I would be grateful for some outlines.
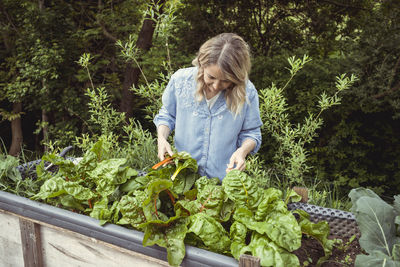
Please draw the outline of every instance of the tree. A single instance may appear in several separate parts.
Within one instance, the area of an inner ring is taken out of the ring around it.
[[[2,62],[2,69],[8,70],[1,72],[4,76],[2,87],[0,88],[1,94],[1,100],[5,99],[11,103],[13,107],[11,113],[3,109],[1,113],[4,118],[11,121],[12,141],[9,151],[11,155],[18,155],[21,149],[23,138],[21,120],[21,116],[23,113],[23,102],[29,97],[33,97],[39,99],[44,96],[49,88],[50,82],[58,77],[57,71],[57,67],[61,62],[62,48],[58,47],[57,42],[46,43],[46,37],[55,29],[51,28],[53,16],[44,12],[44,4],[41,0],[37,3],[32,3],[29,1],[5,1],[1,7],[2,16],[3,20],[1,21],[3,41],[5,48],[5,61]],[[21,16],[18,12],[25,8],[24,16]],[[46,113],[43,108],[43,116],[46,117]]]
[[[135,66],[133,62],[128,62],[125,72],[124,77],[120,107],[121,111],[126,113],[127,118],[131,118],[133,115],[133,108],[132,106],[133,94],[130,90],[132,86],[138,87],[138,83],[141,72],[140,71],[139,66]],[[140,32],[139,32],[136,43],[136,47],[143,53],[147,52],[150,48],[152,44],[153,35],[156,25],[156,21],[157,17],[150,15],[156,11],[162,12],[162,5],[167,1],[161,0],[159,2],[149,5],[149,10],[146,15],[143,21]],[[140,60],[140,58],[136,60]]]

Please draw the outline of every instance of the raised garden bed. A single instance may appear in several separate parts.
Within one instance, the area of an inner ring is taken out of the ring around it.
[[[0,258],[1,265],[12,266],[53,266],[58,262],[60,266],[73,264],[75,266],[100,266],[117,266],[168,266],[166,249],[156,246],[143,247],[143,233],[135,230],[113,224],[100,225],[98,220],[91,217],[24,198],[0,190],[0,220],[5,227],[0,232],[1,243]],[[331,229],[331,238],[342,238],[344,246],[334,250],[332,256],[321,266],[352,266],[356,255],[361,252],[357,240],[359,233],[353,214],[348,212],[320,207],[303,203],[289,203],[288,210],[302,209],[308,213],[311,221],[316,222],[323,220],[328,221]],[[186,245],[186,254],[181,266],[238,266],[239,262],[233,258],[191,246]],[[293,253],[298,257],[302,266],[314,266],[319,258],[324,255],[323,247],[314,239],[303,236],[302,246]],[[34,162],[21,167],[19,171],[26,170],[39,162]],[[353,235],[357,237],[354,241],[348,242]]]
[[[42,261],[45,266],[53,266],[54,260],[75,266],[100,266],[99,255],[96,251],[111,250],[112,260],[119,260],[121,254],[128,259],[124,264],[132,266],[144,266],[135,264],[147,262],[148,266],[168,266],[166,260],[167,254],[165,249],[157,246],[142,247],[143,233],[112,224],[100,226],[98,220],[86,216],[14,195],[0,190],[0,213],[2,225],[7,227],[1,229],[0,233],[2,248],[0,252],[0,266],[23,266],[23,258],[32,259],[37,255],[42,254]],[[238,261],[232,258],[190,246],[186,246],[186,255],[181,266],[238,266]],[[51,238],[56,232],[61,238],[54,244],[54,238]],[[115,264],[109,265],[101,262],[101,266],[125,266]],[[71,240],[82,249],[78,249],[70,244]],[[20,232],[22,236],[31,236],[26,240],[19,238]],[[21,225],[32,225],[29,229]],[[43,242],[37,242],[39,238]]]

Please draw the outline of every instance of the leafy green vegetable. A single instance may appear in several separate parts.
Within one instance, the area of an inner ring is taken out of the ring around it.
[[[146,222],[146,218],[143,211],[142,204],[146,198],[145,192],[138,190],[139,191],[134,191],[132,195],[126,195],[122,196],[119,202],[119,209],[123,217],[116,223],[121,224],[130,224],[133,228],[138,228],[140,224]]]
[[[274,212],[268,215],[267,219],[264,221],[256,221],[252,212],[243,207],[235,210],[234,219],[240,222],[245,225],[249,229],[255,231],[262,235],[265,235],[279,246],[289,251],[293,251],[297,249],[301,246],[301,235],[302,237],[301,229],[296,220],[294,216],[289,212],[285,214],[283,213]]]
[[[120,187],[121,191],[126,193],[137,190],[144,190],[149,182],[150,181],[149,176],[145,175],[147,176],[141,176],[130,179],[121,186]]]
[[[119,219],[118,214],[119,211],[118,202],[113,202],[113,203],[110,208],[109,204],[109,201],[107,197],[103,197],[101,200],[96,202],[93,207],[92,211],[90,212],[90,216],[99,220],[101,225],[105,224],[107,222],[112,222],[117,223]]]
[[[175,171],[171,177],[171,181],[172,179],[173,181],[180,172],[182,170],[186,168],[190,168],[191,169],[196,173],[198,168],[196,160],[191,157],[189,153],[185,152],[180,152],[172,156],[176,166],[176,170]]]
[[[168,256],[167,254],[168,263],[173,266],[179,266],[181,263],[185,255],[185,248],[184,239],[186,235],[187,231],[187,226],[190,221],[186,218],[174,218],[169,222],[164,224],[149,223],[145,225],[145,233],[143,241],[143,246],[150,246],[156,244],[167,249]]]
[[[295,266],[300,266],[298,258],[295,255],[280,247],[273,242],[267,237],[256,232],[253,232],[251,238],[250,244],[242,249],[241,253],[248,251],[252,253],[252,255],[256,256],[260,258],[260,262],[262,266],[274,266],[278,267]]]
[[[161,192],[169,189],[173,185],[173,181],[162,179],[156,179],[151,181],[146,190],[146,194],[147,198],[144,201],[142,205],[145,216],[147,221],[160,220],[165,221],[169,219],[165,214],[158,210],[161,207],[157,205],[159,200],[159,196]]]
[[[340,244],[342,240],[332,239],[328,239],[330,231],[329,225],[327,221],[320,221],[317,223],[312,223],[309,219],[310,215],[306,212],[302,210],[297,210],[293,211],[300,216],[299,224],[303,233],[314,238],[319,241],[324,250],[325,256],[320,258],[317,263],[317,266],[319,266],[327,259],[331,256],[333,248],[335,244]]]
[[[193,200],[190,199],[180,200],[175,207],[177,209],[181,208],[186,210],[190,214],[200,213],[204,213],[220,222],[228,221],[234,209],[234,202],[228,199],[227,195],[221,186],[216,184],[219,180],[218,181],[204,177],[200,177],[196,182],[197,192],[197,198]]]
[[[243,224],[238,221],[234,221],[230,228],[230,235],[231,243],[230,250],[231,248],[231,253],[237,260],[246,251],[245,246],[246,248],[246,243],[247,227]]]
[[[99,220],[101,225],[108,222],[132,227],[144,231],[143,246],[159,245],[167,249],[169,265],[179,266],[185,255],[185,243],[223,254],[231,255],[237,259],[245,252],[260,257],[262,266],[299,266],[299,261],[292,252],[301,246],[302,231],[318,239],[325,246],[326,256],[333,248],[327,237],[329,230],[328,224],[312,224],[305,216],[298,222],[292,213],[288,211],[286,204],[288,200],[298,198],[295,193],[287,193],[287,199],[283,200],[281,191],[274,188],[263,189],[259,187],[255,181],[244,172],[234,170],[228,173],[221,184],[218,178],[199,177],[196,161],[186,152],[180,152],[173,155],[168,165],[156,164],[157,168],[150,169],[145,176],[138,176],[138,172],[127,165],[127,158],[109,158],[100,138],[76,165],[72,162],[51,154],[42,157],[60,168],[57,174],[48,173],[42,164],[37,167],[37,174],[44,182],[32,199],[45,201],[51,204],[81,212]]]
[[[227,253],[230,249],[230,240],[229,235],[220,223],[213,218],[203,213],[197,213],[197,214],[190,216],[190,223],[188,231],[193,233],[200,238],[207,247],[212,251],[219,253]]]
[[[224,190],[230,199],[235,202],[239,206],[245,206],[252,210],[256,209],[260,202],[262,198],[263,192],[254,181],[247,176],[247,174],[238,170],[232,170],[225,176],[222,182],[222,186]]]

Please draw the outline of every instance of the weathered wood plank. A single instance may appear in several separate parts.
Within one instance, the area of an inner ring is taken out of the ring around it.
[[[42,235],[43,255],[45,266],[53,266],[62,267],[73,266],[96,267],[100,266],[111,267],[127,267],[131,266],[150,267],[164,267],[169,266],[167,262],[163,261],[129,250],[74,232],[62,228],[52,227],[42,227],[41,231]]]
[[[23,218],[19,218],[19,222],[21,237],[21,244],[23,253],[24,263],[24,267],[43,267],[42,251],[41,246],[40,225],[33,222],[29,220]]]
[[[21,267],[24,265],[23,260],[23,256],[21,246],[21,239],[19,227],[19,221],[18,217],[12,215],[7,213],[0,210],[0,266],[12,267],[16,266]]]
[[[252,256],[252,255],[243,254],[240,256],[239,263],[239,267],[260,267],[260,258]]]
[[[11,267],[23,267],[25,255],[23,255],[21,247],[40,249],[41,261],[36,265],[35,260],[25,260],[25,263],[31,263],[25,266],[64,267],[78,266],[81,267],[129,267],[133,266],[148,267],[170,267],[167,262],[133,251],[126,249],[62,228],[15,214],[0,210],[0,250],[0,266]],[[28,242],[38,242],[40,243],[36,246]],[[21,242],[22,238],[26,241]]]

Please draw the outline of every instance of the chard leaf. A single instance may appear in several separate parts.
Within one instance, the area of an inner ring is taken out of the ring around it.
[[[291,202],[297,202],[301,201],[302,197],[303,196],[301,196],[295,192],[292,188],[291,188],[287,190],[285,198],[285,204],[287,204]]]
[[[180,210],[184,213],[188,213],[188,215],[195,214],[199,212],[202,206],[200,202],[195,200],[191,200],[183,199],[185,200],[180,200],[174,205],[175,211]]]
[[[247,209],[242,207],[243,208],[237,208],[234,214],[233,218],[243,224],[248,228],[257,232],[260,234],[265,234],[274,242],[279,246],[289,251],[293,251],[297,249],[301,246],[301,235],[302,237],[301,229],[296,220],[294,216],[289,212],[285,213],[277,212],[272,212],[267,216],[265,221],[256,221],[252,211]]]
[[[352,210],[355,215],[359,229],[361,233],[361,237],[359,241],[361,246],[368,254],[372,254],[378,251],[391,257],[394,244],[399,243],[399,239],[396,235],[396,227],[395,220],[396,216],[394,208],[384,201],[371,190],[362,188],[352,189],[349,195],[352,202]]]
[[[149,177],[147,176],[139,176],[130,179],[122,185],[120,187],[121,191],[124,192],[129,192],[137,190],[144,190],[147,186],[150,181]]]
[[[67,177],[72,178],[75,176],[75,167],[74,163],[70,160],[68,160],[55,154],[47,154],[42,157],[42,161],[47,161],[59,167],[58,173],[62,175]]]
[[[90,216],[96,219],[100,220],[100,225],[102,225],[106,223],[107,222],[112,222],[112,223],[116,222],[118,217],[117,217],[119,210],[118,206],[118,202],[114,202],[109,208],[107,197],[103,197],[100,201],[98,201],[94,204],[92,212],[91,211]]]
[[[61,204],[65,207],[82,211],[86,210],[85,209],[80,202],[76,200],[73,196],[69,195],[61,195],[59,198]]]
[[[181,263],[185,255],[185,246],[184,241],[187,231],[187,226],[189,222],[188,218],[180,217],[181,218],[176,217],[171,219],[168,223],[160,221],[160,224],[154,223],[147,223],[142,226],[145,230],[143,241],[143,246],[151,246],[156,244],[167,249],[167,255],[168,263],[172,266],[179,266]]]
[[[150,170],[147,174],[146,176],[147,176],[149,180],[158,179],[163,179],[170,180],[171,175],[172,175],[175,170],[175,166],[174,166],[170,164],[160,169],[155,170],[151,169]]]
[[[203,212],[208,215],[219,221],[227,221],[232,213],[234,208],[234,203],[230,200],[221,186],[211,183],[201,186],[198,190],[197,199],[195,200],[201,204],[199,212]]]
[[[184,193],[185,199],[191,200],[195,200],[197,197],[198,190],[195,188],[193,189],[192,189]]]
[[[203,190],[203,187],[207,185],[218,185],[220,182],[221,181],[217,178],[207,178],[206,176],[202,176],[195,182],[195,186],[197,189],[198,190]]]
[[[237,221],[234,221],[230,228],[230,233],[231,245],[230,247],[232,256],[237,259],[239,259],[242,254],[246,251],[246,239],[247,229],[245,225]]]
[[[184,151],[178,153],[173,155],[173,159],[175,163],[176,169],[174,173],[172,174],[171,179],[171,180],[175,180],[175,179],[183,169],[189,168],[195,173],[197,172],[198,168],[197,162],[196,160],[192,158],[190,154]]]
[[[64,186],[65,181],[64,178],[59,175],[56,175],[51,178],[50,179],[45,181],[41,187],[39,192],[30,199],[34,200],[38,200],[40,199],[44,200],[50,198],[56,197],[66,193]]]
[[[78,173],[86,174],[88,172],[94,169],[97,165],[97,163],[99,160],[97,156],[93,151],[90,150],[86,152],[82,158],[75,167]]]
[[[257,209],[259,203],[262,199],[263,193],[263,189],[260,188],[254,180],[249,177],[246,173],[238,170],[232,170],[226,175],[222,181],[222,186],[228,197],[233,201],[239,206],[243,206],[247,207],[251,210]]]
[[[177,194],[181,195],[185,193],[191,189],[195,183],[196,179],[200,176],[198,174],[190,170],[186,169],[183,169],[173,182],[173,185],[172,190]]]
[[[138,175],[138,171],[132,168],[128,167],[120,167],[118,173],[118,174],[115,180],[114,179],[115,183],[119,185],[124,183],[129,179],[134,176],[136,177]]]
[[[63,181],[62,185],[66,193],[70,195],[79,200],[88,200],[96,197],[96,193],[95,195],[90,189],[79,184],[79,182],[71,182],[63,180]]]
[[[302,232],[314,238],[319,241],[322,246],[324,250],[325,256],[321,257],[318,261],[318,265],[320,264],[331,256],[334,245],[340,241],[333,239],[328,239],[330,233],[330,229],[329,225],[327,221],[320,221],[317,223],[312,223],[309,219],[310,215],[306,212],[302,210],[295,210],[294,213],[300,214],[299,224],[301,228]]]
[[[264,190],[263,198],[257,208],[255,215],[255,220],[259,221],[264,220],[268,213],[273,211],[277,209],[283,212],[287,212],[287,208],[286,205],[281,205],[285,203],[282,201],[279,202],[281,203],[277,203],[277,201],[281,200],[282,193],[280,190],[273,188],[269,188],[266,190]],[[275,202],[275,204],[271,203]]]
[[[175,209],[182,209],[186,211],[192,215],[201,212],[207,215],[212,217],[218,221],[228,221],[234,209],[234,203],[228,199],[226,194],[221,186],[215,184],[214,181],[205,181],[210,179],[205,177],[201,177],[198,181],[199,188],[192,192],[197,192],[197,197],[193,200],[186,199],[178,201],[175,206]]]
[[[104,160],[102,161],[97,163],[97,167],[88,173],[90,177],[91,177],[93,181],[103,180],[110,184],[121,184],[125,182],[126,182],[126,177],[118,177],[121,176],[116,174],[118,174],[120,170],[120,166],[126,163],[127,159],[123,158],[116,158],[112,159]]]
[[[212,251],[219,253],[225,253],[230,251],[230,239],[228,234],[221,224],[211,217],[203,213],[197,213],[197,214],[190,216],[190,223],[188,233],[192,233],[199,237],[208,248]]]
[[[163,220],[168,219],[168,217],[163,216],[161,212],[158,210],[157,203],[159,200],[159,194],[163,191],[168,189],[172,187],[173,183],[171,180],[160,179],[156,179],[149,183],[149,184],[146,190],[146,192],[147,198],[144,200],[142,205],[145,216],[148,222],[149,221],[158,220],[162,219]]]
[[[300,266],[299,260],[298,260],[297,256],[287,251],[283,248],[278,246],[267,237],[256,232],[253,232],[251,240],[249,245],[241,250],[242,252],[247,251],[251,252],[253,256],[260,257],[260,264],[263,266],[286,267],[289,266]]]
[[[267,236],[278,245],[288,250],[289,251],[293,251],[297,249],[301,246],[301,239],[302,235],[300,226],[299,226],[295,217],[291,212],[284,213],[278,212],[272,212],[266,217],[267,229]]]
[[[96,158],[97,161],[102,161],[104,159],[103,155],[104,157],[105,152],[103,148],[103,140],[101,137],[92,147],[87,153],[90,154],[94,154]]]
[[[97,164],[96,168],[91,171],[87,173],[91,180],[95,182],[97,186],[96,191],[104,197],[106,197],[113,193],[116,189],[116,185],[122,184],[126,182],[129,177],[133,175],[137,175],[137,171],[126,167],[124,168],[120,166],[126,163],[127,159],[123,158],[116,158],[102,161]]]
[[[119,209],[123,217],[118,221],[118,224],[131,224],[134,228],[138,228],[138,226],[146,221],[142,207],[142,203],[147,197],[143,191],[135,191],[134,196],[125,195],[120,198],[119,205]]]

